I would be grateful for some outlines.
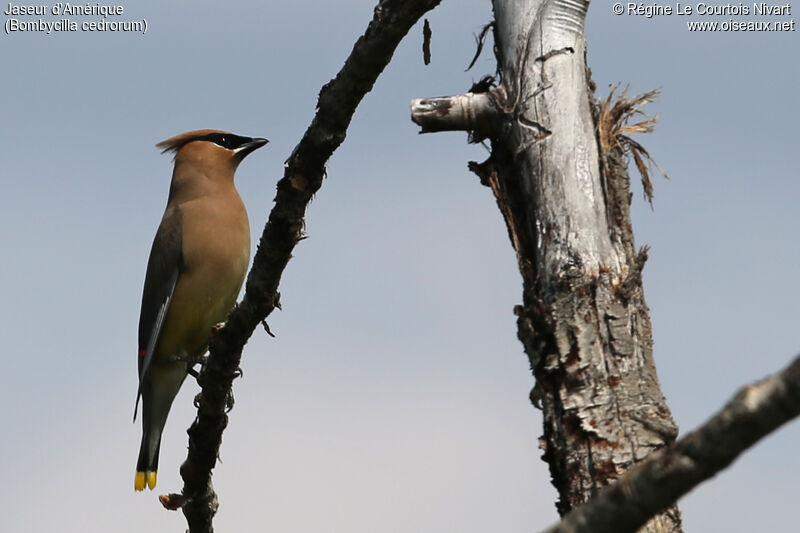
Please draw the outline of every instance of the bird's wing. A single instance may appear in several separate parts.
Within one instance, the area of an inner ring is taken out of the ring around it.
[[[164,215],[155,237],[148,262],[143,293],[138,336],[138,359],[139,385],[134,415],[135,419],[144,379],[152,361],[157,342],[159,338],[178,278],[183,266],[182,247],[182,217],[179,208],[168,208]]]

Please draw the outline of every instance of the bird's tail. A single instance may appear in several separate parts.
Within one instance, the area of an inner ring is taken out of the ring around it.
[[[142,491],[146,487],[152,490],[155,486],[157,481],[157,473],[161,436],[161,431],[148,431],[146,428],[143,433],[137,464],[134,487],[136,491]]]
[[[186,375],[186,364],[174,365],[163,371],[155,370],[148,374],[141,387],[142,409],[142,437],[137,464],[134,487],[136,491],[142,491],[146,487],[152,490],[156,486],[159,456],[162,434],[172,403]]]

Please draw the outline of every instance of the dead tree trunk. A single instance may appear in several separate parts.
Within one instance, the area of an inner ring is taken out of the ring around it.
[[[507,225],[524,283],[522,306],[517,306],[518,332],[537,381],[531,399],[544,409],[544,455],[560,497],[557,507],[562,515],[577,507],[639,460],[674,440],[678,431],[661,393],[652,354],[651,325],[640,278],[647,250],[635,251],[630,219],[630,189],[622,143],[598,143],[597,115],[585,59],[584,21],[589,0],[494,0],[494,31],[501,83],[479,95],[413,100],[411,117],[426,131],[469,130],[473,138],[489,138],[492,154],[483,164],[471,163],[470,168],[492,189]],[[681,532],[680,514],[673,506],[647,523],[641,532]]]

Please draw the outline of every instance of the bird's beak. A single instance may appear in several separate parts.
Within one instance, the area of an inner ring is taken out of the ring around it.
[[[243,144],[234,150],[234,159],[236,160],[237,164],[243,160],[245,156],[268,143],[269,141],[264,138],[252,138],[249,142]]]

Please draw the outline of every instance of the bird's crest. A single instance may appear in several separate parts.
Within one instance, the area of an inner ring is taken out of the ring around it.
[[[173,152],[177,153],[180,148],[191,141],[199,139],[214,133],[230,133],[221,130],[207,129],[201,129],[187,132],[175,136],[160,142],[156,144],[156,147],[162,149],[162,153]]]

